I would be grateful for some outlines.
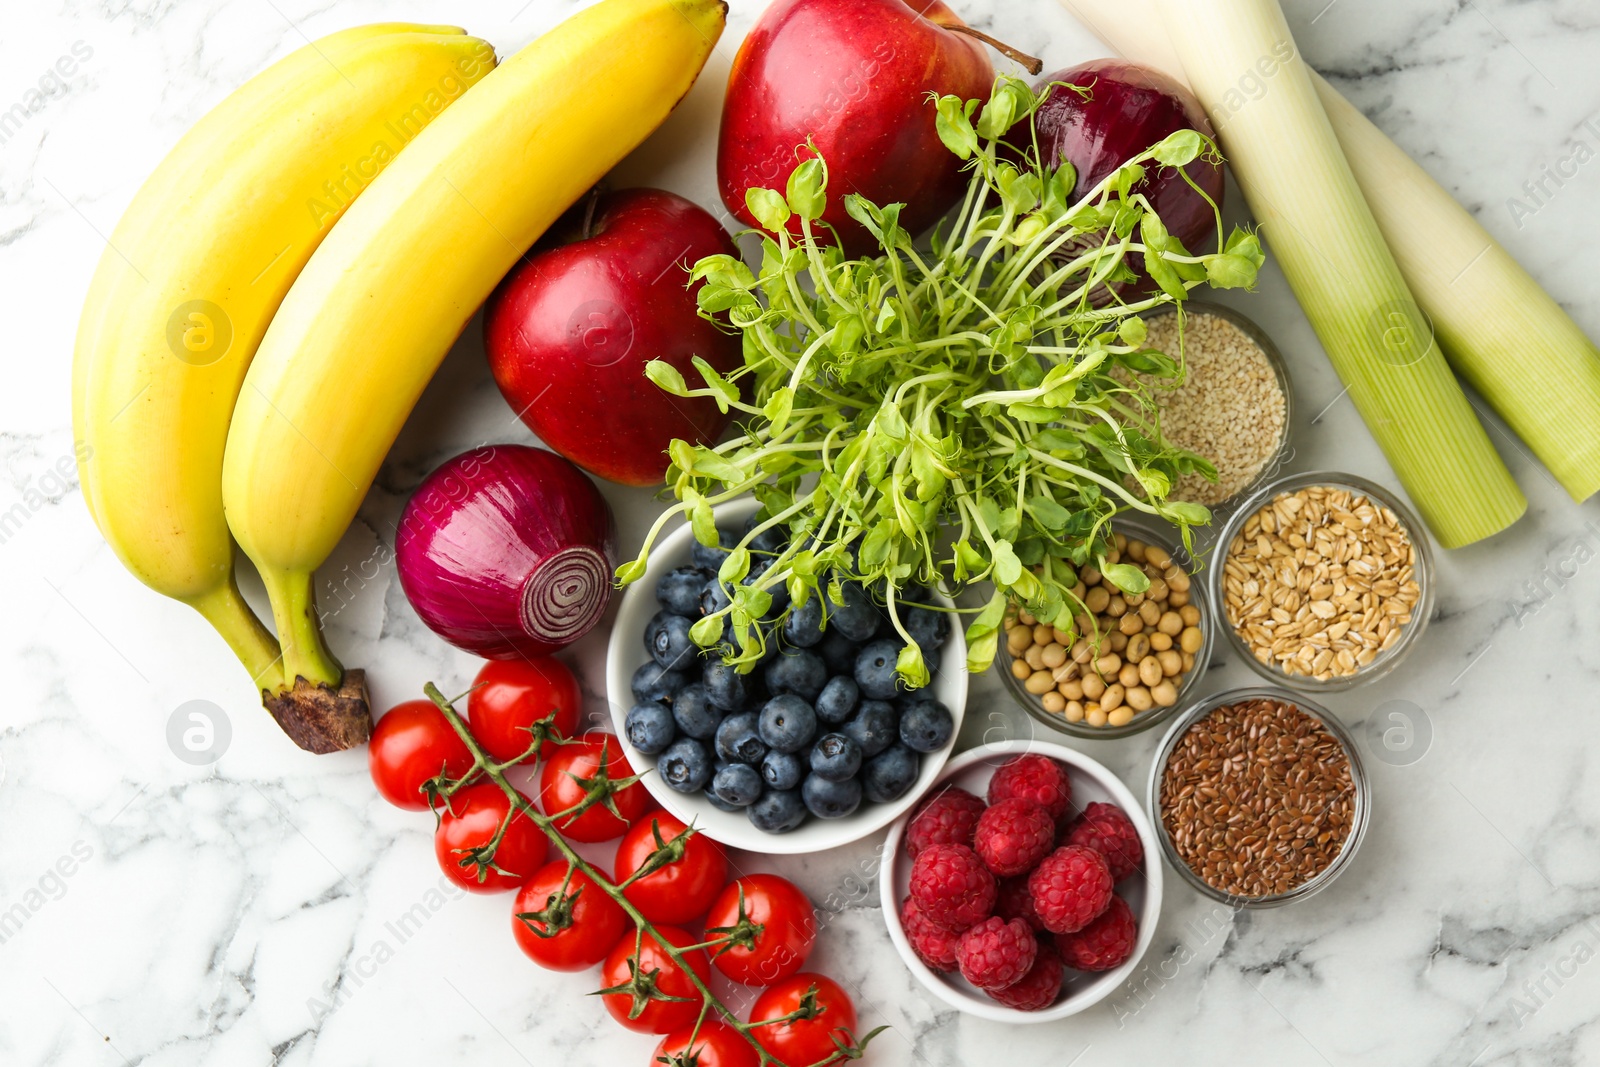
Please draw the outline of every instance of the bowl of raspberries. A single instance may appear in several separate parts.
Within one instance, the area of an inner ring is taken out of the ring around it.
[[[895,670],[905,640],[888,618],[881,594],[845,575],[837,575],[842,603],[814,595],[798,606],[783,591],[761,624],[763,658],[741,674],[714,647],[701,649],[689,634],[696,622],[729,604],[727,586],[716,574],[731,550],[742,545],[750,552],[752,575],[781,555],[788,532],[762,527],[764,515],[753,497],[715,508],[718,546],[700,544],[687,524],[671,532],[652,551],[644,574],[622,597],[608,647],[607,676],[611,717],[631,765],[645,772],[642,783],[660,805],[724,845],[773,854],[806,853],[843,845],[877,831],[903,814],[932,786],[953,749],[966,699],[965,644],[947,598],[927,589],[900,588],[896,608],[901,624],[920,648],[931,679],[926,688],[908,689]]]
[[[1046,742],[1020,740],[984,746],[955,757],[923,801],[891,829],[880,864],[882,907],[893,943],[913,973],[931,993],[958,1010],[1001,1022],[1043,1022],[1078,1013],[1114,992],[1137,965],[1153,935],[1162,900],[1162,870],[1152,825],[1127,788],[1102,764],[1074,750]]]

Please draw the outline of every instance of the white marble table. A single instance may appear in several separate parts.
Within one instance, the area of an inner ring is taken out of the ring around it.
[[[540,972],[511,943],[505,898],[430,898],[438,883],[426,818],[394,812],[373,795],[362,752],[313,759],[292,748],[254,702],[247,679],[196,615],[139,587],[94,532],[69,473],[68,379],[74,322],[103,238],[145,175],[197,116],[267,62],[319,34],[366,20],[460,21],[508,53],[572,11],[571,0],[126,0],[12,4],[0,46],[0,110],[37,102],[0,140],[0,269],[6,387],[0,393],[4,709],[0,722],[0,1063],[8,1065],[545,1064],[646,1064],[653,1042],[617,1029],[585,993],[592,980]],[[1135,988],[1063,1024],[1010,1030],[944,1010],[917,988],[888,942],[873,885],[876,838],[833,854],[783,861],[737,858],[796,878],[824,907],[816,964],[854,989],[865,1026],[887,1024],[869,1063],[1028,1063],[1551,1064],[1600,1060],[1600,761],[1592,758],[1600,667],[1599,510],[1575,506],[1495,423],[1498,442],[1532,502],[1528,518],[1494,541],[1442,556],[1436,613],[1423,649],[1380,685],[1329,701],[1352,726],[1401,706],[1430,736],[1373,767],[1376,815],[1357,863],[1329,892],[1290,910],[1232,916],[1171,881],[1164,918]],[[1600,236],[1600,16],[1589,0],[1290,0],[1290,16],[1304,53],[1474,211],[1597,337],[1600,303],[1583,265]],[[386,536],[407,493],[439,459],[483,440],[528,440],[490,382],[474,325],[423,400],[328,573],[348,590],[330,637],[348,662],[366,664],[379,707],[415,695],[428,678],[459,690],[476,667],[419,626],[395,583]],[[1235,299],[1278,339],[1296,374],[1295,466],[1334,466],[1392,482],[1281,279],[1269,266],[1258,295]],[[712,206],[714,125],[730,59],[761,2],[734,0],[733,22],[699,86],[664,129],[619,169],[620,184],[662,184]],[[1103,52],[1052,0],[961,0],[966,18],[1059,67]],[[174,757],[165,730],[175,708],[195,699],[226,709],[232,739],[219,761],[196,767]],[[1027,723],[990,678],[975,684],[964,743],[1027,731]],[[1154,737],[1083,746],[1142,790]],[[631,549],[654,505],[647,493],[608,488]],[[599,715],[603,636],[597,632],[571,651]],[[431,899],[440,907],[404,942],[386,924]],[[1219,688],[1251,677],[1239,662],[1216,662],[1206,684]]]

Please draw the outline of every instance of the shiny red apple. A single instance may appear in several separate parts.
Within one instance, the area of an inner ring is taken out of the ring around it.
[[[878,204],[905,203],[899,222],[913,235],[932,225],[959,199],[966,186],[959,159],[938,140],[929,92],[985,100],[996,76],[983,44],[949,27],[965,25],[941,0],[775,0],[750,32],[734,59],[722,116],[718,152],[718,185],[724,203],[734,215],[755,226],[744,199],[747,188],[784,189],[791,171],[810,153],[808,137],[829,165],[828,207],[822,219],[835,227],[847,252],[854,257],[877,251],[870,234],[845,213],[843,196],[853,191]]]
[[[659,485],[669,464],[666,450],[674,438],[709,444],[720,435],[728,419],[710,399],[673,397],[647,379],[644,365],[655,358],[673,365],[693,388],[703,381],[690,359],[697,354],[725,374],[741,363],[740,341],[698,315],[694,288],[687,287],[689,266],[706,255],[739,253],[724,227],[701,207],[668,191],[638,188],[604,194],[593,203],[580,203],[559,228],[502,281],[486,307],[485,340],[491,370],[500,390],[521,419],[548,447],[598,476],[630,486]]]

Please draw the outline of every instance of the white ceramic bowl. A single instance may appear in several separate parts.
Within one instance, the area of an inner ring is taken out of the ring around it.
[[[672,790],[655,772],[656,757],[641,754],[626,741],[625,718],[632,701],[631,677],[648,658],[642,637],[646,623],[660,608],[655,596],[656,582],[666,573],[689,562],[692,533],[686,524],[666,535],[652,552],[644,576],[625,590],[616,616],[607,652],[607,680],[612,724],[635,771],[647,771],[641,782],[659,804],[680,819],[693,822],[711,838],[731,847],[771,854],[810,853],[840,846],[871,834],[907,812],[933,784],[943,770],[961,726],[967,693],[966,650],[959,619],[953,619],[949,636],[941,650],[941,668],[929,688],[933,696],[950,708],[955,724],[951,742],[939,751],[923,755],[918,780],[902,799],[888,804],[863,803],[854,814],[839,820],[810,819],[790,833],[772,834],[757,829],[742,812],[722,812],[699,794],[689,795]],[[740,525],[760,507],[753,498],[744,498],[716,508],[716,519],[720,526]]]
[[[1123,983],[1139,963],[1154,936],[1163,896],[1161,852],[1150,819],[1128,788],[1100,762],[1065,746],[1036,740],[1013,740],[966,751],[950,760],[936,787],[957,786],[984,798],[992,772],[1009,757],[1027,752],[1045,755],[1069,765],[1074,810],[1080,810],[1090,802],[1111,802],[1123,810],[1137,829],[1145,856],[1139,870],[1118,884],[1115,891],[1126,900],[1138,922],[1139,937],[1131,956],[1115,969],[1095,974],[1066,970],[1062,998],[1050,1008],[1035,1012],[1019,1011],[993,1000],[958,975],[936,973],[921,962],[912,950],[899,921],[900,903],[907,896],[911,861],[904,853],[903,840],[909,816],[895,823],[887,837],[880,863],[879,882],[883,913],[894,946],[909,969],[931,994],[955,1009],[995,1021],[1024,1024],[1048,1022],[1079,1013],[1106,998]]]

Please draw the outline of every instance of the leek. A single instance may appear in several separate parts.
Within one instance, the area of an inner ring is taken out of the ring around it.
[[[1354,403],[1425,522],[1444,547],[1458,547],[1498,533],[1523,514],[1526,502],[1435,344],[1346,162],[1276,0],[1160,0],[1159,6],[1190,83],[1209,115],[1252,212],[1267,234],[1280,265]],[[1258,63],[1272,70],[1265,91],[1249,96],[1240,91],[1240,74],[1259,70]]]
[[[1409,288],[1432,323],[1445,358],[1527,445],[1574,499],[1581,502],[1600,489],[1600,352],[1571,318],[1449,193],[1318,74],[1311,77],[1345,156]],[[1123,56],[1183,80],[1185,74],[1151,0],[1061,0],[1066,7]]]

